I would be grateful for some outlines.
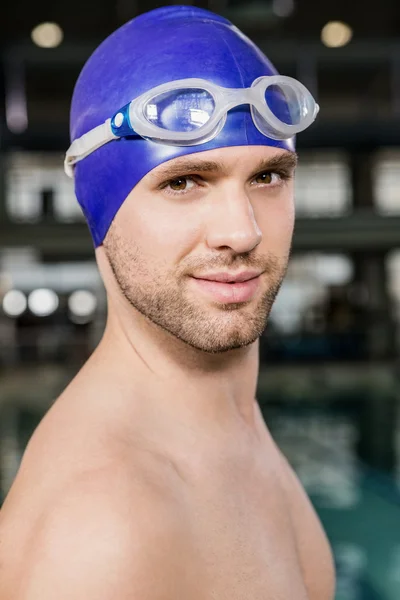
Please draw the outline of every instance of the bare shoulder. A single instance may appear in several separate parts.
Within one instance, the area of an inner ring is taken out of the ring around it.
[[[7,553],[9,534],[5,516],[1,526],[6,533],[4,547],[0,549],[0,600],[61,600],[73,598],[77,600],[119,600],[138,598],[142,600],[174,597],[172,590],[179,573],[179,562],[173,558],[181,555],[184,543],[181,521],[175,511],[165,503],[155,489],[138,478],[131,481],[116,469],[107,468],[81,475],[38,513],[23,544],[17,561],[13,552]]]

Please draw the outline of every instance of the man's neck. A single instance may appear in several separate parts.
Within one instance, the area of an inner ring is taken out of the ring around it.
[[[215,425],[235,426],[240,423],[251,429],[255,426],[255,399],[258,370],[258,342],[247,347],[218,354],[210,354],[194,349],[140,316],[127,322],[110,313],[103,338],[93,358],[98,365],[106,365],[109,376],[113,378],[113,385],[118,383],[125,396],[135,402],[136,397],[145,395],[148,403],[152,403],[157,406],[157,413],[161,418],[165,410],[165,418],[171,417],[186,421],[188,425],[212,429]]]

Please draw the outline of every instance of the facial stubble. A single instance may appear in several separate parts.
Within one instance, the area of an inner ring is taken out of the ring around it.
[[[266,272],[260,277],[268,279],[268,284],[258,298],[247,303],[208,305],[199,297],[197,301],[190,298],[186,290],[188,275],[177,276],[177,272],[162,271],[155,268],[147,269],[139,248],[125,240],[112,224],[104,242],[104,248],[112,271],[120,291],[131,306],[154,324],[196,350],[212,354],[222,353],[247,346],[255,342],[265,330],[270,312],[287,270],[288,256],[281,260],[270,254],[262,260],[246,254],[230,257],[230,263],[222,266],[222,261],[227,262],[227,256],[220,256],[204,265],[192,264],[192,272],[204,272],[212,270],[239,270],[245,268],[258,268]]]

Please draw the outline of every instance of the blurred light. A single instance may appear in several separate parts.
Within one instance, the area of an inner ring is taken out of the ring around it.
[[[27,300],[25,296],[22,291],[16,290],[9,290],[5,295],[3,299],[2,306],[4,313],[11,317],[15,317],[19,316],[26,310],[27,304]]]
[[[84,290],[78,290],[71,294],[68,300],[68,305],[69,309],[74,316],[79,317],[87,317],[91,315],[95,310],[97,306],[97,300],[95,296],[92,292]]]
[[[59,300],[57,294],[53,290],[42,288],[43,289],[38,289],[31,292],[28,298],[28,305],[30,309],[35,315],[43,317],[48,316],[53,313],[57,309],[59,304]]]
[[[60,45],[63,39],[64,34],[62,29],[58,24],[49,22],[45,22],[38,25],[32,30],[31,35],[32,41],[38,46],[44,48],[54,48]]]
[[[289,17],[293,13],[294,9],[294,0],[273,0],[272,6],[272,10],[275,15],[282,18]]]
[[[16,59],[9,60],[5,62],[5,114],[8,129],[13,133],[19,134],[26,130],[28,126],[27,101],[25,87],[25,78],[24,67],[21,61]]]
[[[321,39],[325,46],[335,48],[344,46],[349,43],[352,37],[353,33],[352,29],[348,24],[338,21],[331,21],[326,24],[323,28],[321,32]]]
[[[347,256],[339,255],[320,255],[315,258],[314,270],[315,275],[319,281],[328,286],[333,285],[343,285],[348,283],[351,281],[353,274],[353,265],[351,260]]]
[[[28,120],[25,99],[16,93],[7,95],[6,106],[6,120],[8,129],[13,133],[19,134],[25,131],[28,126]]]

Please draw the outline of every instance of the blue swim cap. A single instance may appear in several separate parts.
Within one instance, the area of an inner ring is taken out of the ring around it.
[[[86,63],[77,81],[72,100],[70,133],[73,141],[113,116],[120,108],[144,92],[169,81],[187,78],[202,78],[225,87],[247,88],[260,76],[277,74],[276,70],[262,52],[241,32],[226,19],[206,10],[187,6],[167,6],[142,14],[124,25],[108,37],[95,51]],[[75,166],[75,192],[88,223],[95,245],[101,245],[112,221],[123,202],[136,184],[151,170],[165,161],[181,156],[222,147],[252,145],[267,145],[290,150],[294,150],[294,140],[276,140],[265,137],[254,125],[248,104],[229,111],[223,130],[212,140],[196,146],[176,146],[159,143],[141,138],[128,137],[108,143],[95,151]]]

